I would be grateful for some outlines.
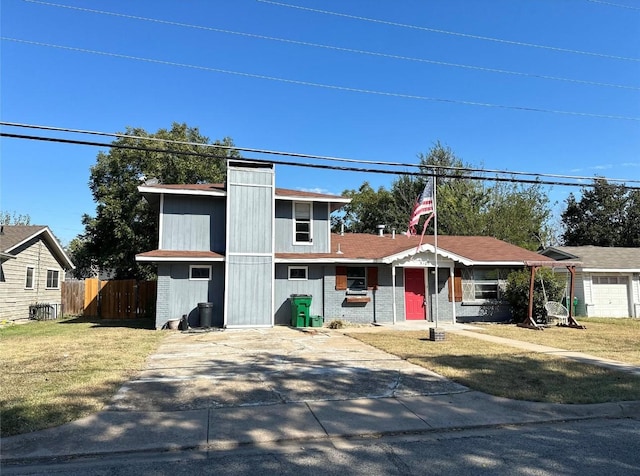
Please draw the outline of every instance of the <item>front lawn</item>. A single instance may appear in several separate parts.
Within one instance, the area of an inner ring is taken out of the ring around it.
[[[522,400],[558,403],[595,403],[634,400],[640,399],[640,377],[545,354],[533,353],[512,347],[488,342],[447,332],[445,342],[430,341],[428,331],[398,331],[388,330],[384,332],[348,333],[353,337],[373,346],[424,367],[473,389],[497,396]],[[558,329],[558,333],[570,334],[569,340],[583,338],[590,333],[599,334],[601,339],[605,333],[591,330],[593,322],[589,321],[587,330]],[[518,328],[514,333],[524,332],[522,340],[544,338],[543,334],[553,334],[547,330],[539,331]],[[620,335],[628,335],[628,328],[609,336],[608,347],[620,346],[616,341]],[[580,351],[590,350],[595,347],[580,347]],[[546,345],[560,346],[558,341]],[[603,349],[607,347],[606,341],[601,344]],[[635,346],[639,345],[636,337]]]
[[[511,325],[497,324],[483,324],[477,325],[484,333],[500,337],[504,337],[568,350],[581,352],[604,358],[616,360],[640,366],[640,319],[626,318],[577,318],[579,323],[584,325],[588,328],[583,330],[552,326],[547,327],[542,331],[532,330]]]
[[[23,433],[59,425],[93,413],[102,409],[120,386],[132,375],[143,368],[146,357],[155,350],[165,334],[148,329],[148,322],[140,320],[110,321],[73,319],[67,320],[33,322],[1,328],[0,337],[2,348],[0,363],[0,429],[3,436]]]

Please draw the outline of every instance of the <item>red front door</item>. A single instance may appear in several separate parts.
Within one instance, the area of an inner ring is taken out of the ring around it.
[[[406,320],[426,320],[425,292],[425,276],[423,268],[405,268],[405,306]]]

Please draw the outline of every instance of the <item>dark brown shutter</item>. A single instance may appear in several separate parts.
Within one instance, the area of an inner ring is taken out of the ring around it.
[[[368,267],[367,270],[367,288],[370,290],[376,290],[378,287],[378,268],[376,267]]]
[[[347,290],[347,270],[345,266],[336,266],[336,281],[335,290]]]
[[[449,284],[448,288],[449,294],[449,301],[462,302],[462,270],[458,268],[459,269],[454,269],[454,275],[453,280],[449,278]]]

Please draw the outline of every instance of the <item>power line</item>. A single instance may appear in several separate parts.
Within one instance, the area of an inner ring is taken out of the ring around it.
[[[588,80],[568,78],[494,68],[432,60],[428,59],[343,47],[263,35],[229,30],[205,26],[119,13],[110,11],[99,10],[53,3],[36,0],[23,0],[29,3],[73,10],[84,12],[136,20],[186,28],[201,30],[256,39],[272,41],[301,46],[332,50],[341,52],[414,62],[493,73],[527,77],[538,79],[558,81],[605,87],[635,90],[640,90],[639,86],[635,86],[600,82]]]
[[[634,58],[572,49],[517,41],[463,33],[421,26],[371,18],[332,11],[312,8],[269,0],[256,0],[259,2],[267,4],[334,16],[356,20],[392,26],[455,36],[498,43],[542,49],[565,53],[570,53],[624,61],[640,62],[640,58]]]
[[[611,2],[600,0],[587,0],[587,1],[600,4],[619,8],[623,8],[628,9],[640,11],[640,7],[638,7],[627,5],[619,4]]]
[[[327,156],[285,151],[278,151],[266,149],[242,147],[234,145],[230,146],[222,144],[213,144],[165,139],[156,137],[138,136],[130,134],[116,133],[31,124],[0,121],[0,125],[11,127],[88,135],[93,135],[125,139],[132,139],[170,144],[192,146],[221,149],[230,151],[234,150],[238,151],[268,155],[275,155],[326,161],[397,167],[418,168],[425,168],[422,164],[383,161],[374,161],[331,156]],[[593,180],[594,176],[580,176],[572,175],[490,169],[466,167],[444,166],[438,166],[440,169],[463,173],[476,173],[556,178],[575,180]],[[640,183],[640,180],[600,177],[610,182],[629,183]]]
[[[51,142],[80,145],[153,152],[192,156],[222,160],[219,156],[192,151],[180,151],[122,144],[96,142],[92,141],[57,138],[0,132],[0,137]],[[252,158],[231,159],[240,162],[281,165],[329,170],[359,172],[392,175],[407,175],[415,177],[431,177],[434,173],[400,171],[348,166],[341,166],[305,163],[280,160]],[[468,175],[446,176],[449,178],[495,182],[518,183],[524,184],[590,187],[592,184],[533,179],[521,179],[501,177],[491,177]],[[640,187],[622,185],[626,190],[640,190]],[[430,168],[438,170],[446,167],[428,166]],[[436,176],[440,175],[436,171]]]
[[[504,105],[484,102],[451,99],[375,90],[344,86],[326,84],[271,76],[188,64],[101,51],[53,44],[7,37],[0,37],[1,40],[78,52],[163,65],[168,66],[174,66],[219,73],[255,79],[260,79],[289,84],[346,92],[352,92],[379,96],[418,100],[424,101],[499,109],[575,116],[630,121],[640,121],[640,117],[582,112],[519,106]]]

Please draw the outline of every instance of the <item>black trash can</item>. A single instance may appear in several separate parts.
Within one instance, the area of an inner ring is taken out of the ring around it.
[[[209,302],[203,302],[198,304],[199,315],[200,321],[200,327],[207,328],[212,327],[213,323],[213,303]]]

